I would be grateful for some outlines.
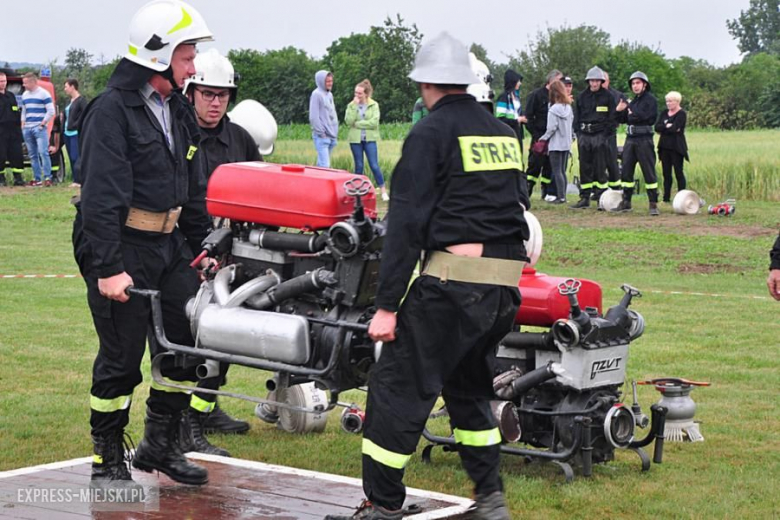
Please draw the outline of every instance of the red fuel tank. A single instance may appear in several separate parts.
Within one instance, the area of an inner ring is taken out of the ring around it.
[[[528,267],[523,270],[519,285],[522,301],[515,322],[520,325],[550,327],[556,320],[568,318],[571,309],[568,298],[559,294],[558,285],[569,277],[555,277],[536,272],[533,268]],[[602,312],[602,291],[600,285],[590,280],[578,278],[582,285],[577,295],[580,308],[584,310],[588,307],[596,308],[600,316]]]
[[[308,230],[326,229],[336,223],[347,219],[353,213],[355,198],[346,193],[344,182],[354,179],[356,185],[368,178],[341,170],[295,165],[283,165],[260,162],[222,164],[214,171],[209,180],[207,192],[207,210],[211,216],[228,218],[234,221],[257,223],[269,226],[293,228]],[[376,193],[369,181],[369,193],[361,197],[367,217],[376,218]]]

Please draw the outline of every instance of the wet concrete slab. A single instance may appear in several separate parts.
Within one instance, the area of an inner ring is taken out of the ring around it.
[[[91,458],[83,458],[9,471],[0,473],[0,519],[82,519],[119,520],[206,519],[215,520],[242,519],[307,520],[320,519],[329,514],[350,515],[363,498],[362,482],[358,479],[244,460],[197,454],[189,454],[209,469],[209,483],[202,487],[179,484],[162,475],[133,471],[134,480],[144,486],[144,496],[110,496],[89,490]],[[422,510],[404,517],[409,520],[461,519],[471,502],[465,498],[408,488],[406,507],[414,504]]]

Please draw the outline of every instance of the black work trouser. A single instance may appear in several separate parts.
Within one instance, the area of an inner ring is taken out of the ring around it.
[[[623,150],[622,169],[622,187],[633,189],[635,168],[638,162],[643,174],[649,202],[654,203],[658,202],[658,189],[657,176],[655,170],[656,156],[653,142],[652,135],[644,136],[630,136],[626,139]]]
[[[566,170],[570,152],[568,151],[554,151],[549,151],[550,162],[552,167],[552,177],[554,181],[555,190],[554,194],[558,200],[565,200],[566,196],[567,179],[566,178]]]
[[[542,196],[546,195],[546,186],[550,184],[552,170],[548,155],[540,155],[536,154],[531,151],[533,146],[539,139],[535,137],[531,139],[529,147],[527,179],[529,190],[533,189],[533,187],[537,182],[541,182],[543,186]],[[529,198],[532,193],[529,191]]]
[[[613,133],[607,137],[608,150],[607,163],[606,162],[608,177],[608,187],[614,189],[618,189],[622,188],[620,167],[618,163],[617,142],[617,135]]]
[[[23,139],[21,130],[18,124],[10,123],[12,124],[4,123],[0,125],[0,175],[3,174],[7,166],[10,166],[13,173],[22,173],[24,168],[23,161],[22,143]]]
[[[687,184],[683,170],[684,162],[684,156],[674,150],[666,149],[659,149],[659,158],[661,162],[662,168],[664,190],[663,193],[663,200],[667,202],[671,200],[672,176],[672,169],[674,169],[674,174],[676,179],[678,192],[686,189]]]
[[[511,329],[520,301],[519,292],[516,288],[449,281],[444,284],[434,277],[420,276],[412,285],[398,314],[397,340],[384,345],[380,360],[371,370],[363,445],[363,484],[366,497],[374,503],[390,509],[400,509],[405,499],[405,488],[402,482],[405,462],[394,463],[382,457],[405,457],[414,453],[428,417],[440,393],[444,399],[457,440],[492,436],[493,442],[473,442],[466,440],[457,444],[463,466],[474,483],[476,494],[487,494],[503,489],[499,473],[500,451],[500,434],[489,404],[493,396],[492,382],[496,345]]]
[[[97,278],[87,270],[92,257],[80,231],[76,229],[74,233],[74,244],[77,260],[85,277],[88,301],[99,340],[99,349],[94,363],[90,401],[92,434],[99,436],[111,431],[121,430],[127,425],[133,390],[142,380],[140,365],[145,351],[147,330],[151,322],[151,306],[149,298],[133,295],[126,304],[110,300],[100,295]],[[186,301],[196,293],[199,285],[196,271],[189,267],[192,255],[178,229],[171,234],[145,241],[142,236],[123,237],[121,247],[125,270],[132,279],[135,287],[160,290],[164,329],[168,340],[178,344],[195,345],[184,310]],[[165,415],[177,414],[188,406],[190,399],[189,393],[153,384],[146,404],[155,413]],[[173,358],[167,358],[161,368],[162,376],[175,382],[196,381],[194,367],[186,368],[176,367]],[[150,346],[150,353],[153,357],[163,351],[156,343]]]
[[[580,195],[582,198],[589,197],[592,190],[604,190],[608,187],[606,169],[606,164],[609,151],[606,134],[602,133],[588,134],[583,132],[579,134],[578,139],[579,162],[580,168]]]

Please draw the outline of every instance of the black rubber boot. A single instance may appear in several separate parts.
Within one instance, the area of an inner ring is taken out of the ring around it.
[[[148,472],[156,470],[165,474],[172,479],[178,482],[195,485],[202,485],[208,483],[208,473],[206,469],[189,461],[184,455],[181,449],[179,439],[181,424],[181,415],[165,415],[157,414],[147,408],[144,437],[138,447],[132,463],[135,468]]]
[[[230,453],[226,450],[212,445],[207,438],[204,431],[204,425],[209,414],[207,413],[202,413],[191,408],[183,414],[180,426],[180,445],[183,452],[197,452],[228,457],[230,457]]]
[[[488,495],[477,495],[473,508],[469,510],[470,515],[466,518],[477,520],[512,520],[503,495],[501,491],[496,491]]]
[[[219,405],[219,401],[217,401],[213,410],[207,417],[204,425],[206,434],[219,433],[244,434],[251,428],[248,422],[235,419],[228,415]]]
[[[143,486],[133,481],[127,462],[131,459],[129,451],[126,457],[124,446],[124,430],[117,430],[98,436],[92,436],[94,451],[90,486],[94,488],[109,489],[125,489],[131,491],[137,501],[143,501]]]
[[[650,202],[649,205],[649,212],[650,216],[658,216],[661,214],[660,213],[657,207],[657,203],[655,202]]]
[[[25,184],[21,173],[16,172],[12,175],[14,176],[14,180],[13,185],[16,186],[24,186]]]
[[[633,189],[624,188],[623,192],[623,196],[622,200],[614,211],[617,212],[628,212],[632,211],[631,199],[633,195]]]
[[[568,206],[572,209],[585,209],[589,207],[590,205],[590,198],[589,194],[583,194],[580,199],[576,204]]]
[[[353,515],[349,516],[327,515],[324,520],[401,520],[404,515],[404,510],[400,510],[392,511],[373,504],[369,500],[364,500]]]

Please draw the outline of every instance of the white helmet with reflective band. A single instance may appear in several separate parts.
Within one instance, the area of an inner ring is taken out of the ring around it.
[[[170,66],[171,58],[176,47],[184,43],[193,44],[206,41],[213,41],[213,36],[199,12],[189,5],[179,0],[154,0],[141,8],[134,16],[130,24],[129,47],[125,58],[137,64],[158,72],[163,72]]]
[[[414,68],[408,77],[418,83],[423,83],[453,85],[471,85],[481,81],[472,70],[468,48],[462,43],[444,31],[435,38],[423,43],[415,58]]]
[[[212,48],[205,52],[199,54],[195,57],[194,64],[196,71],[194,75],[185,81],[184,90],[185,95],[188,91],[190,85],[200,85],[218,88],[226,88],[236,90],[237,86],[234,68],[228,59],[220,54],[216,49]]]

